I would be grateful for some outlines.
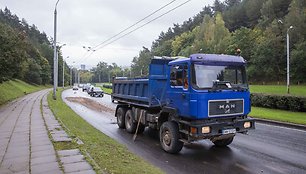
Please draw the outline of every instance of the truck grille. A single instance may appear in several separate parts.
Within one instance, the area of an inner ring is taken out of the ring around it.
[[[243,114],[244,112],[244,100],[242,99],[229,99],[227,100],[209,100],[208,103],[208,115],[209,117],[222,116],[226,116]]]

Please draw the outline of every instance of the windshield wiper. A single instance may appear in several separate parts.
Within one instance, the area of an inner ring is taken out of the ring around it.
[[[241,92],[249,90],[248,89],[248,87],[246,87],[239,85],[233,85],[228,81],[221,81],[215,80],[217,81],[213,81],[213,84],[212,88],[207,91],[212,92],[221,92],[223,90],[228,90],[241,91]]]
[[[224,81],[214,80],[213,83],[213,85],[211,89],[207,91],[212,92],[220,92],[221,90],[228,89],[232,89],[231,83],[228,81]]]

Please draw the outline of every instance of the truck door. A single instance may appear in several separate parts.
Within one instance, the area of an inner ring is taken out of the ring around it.
[[[188,65],[186,64],[180,64],[176,65],[172,65],[170,71],[170,87],[168,91],[168,94],[169,106],[177,109],[179,115],[184,116],[188,116],[190,115],[189,106],[190,95],[189,88],[190,84],[189,79],[189,72]]]

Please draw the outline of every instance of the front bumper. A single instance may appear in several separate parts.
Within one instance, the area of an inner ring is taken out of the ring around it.
[[[250,118],[246,117],[248,118],[234,118],[220,119],[206,120],[190,122],[185,122],[182,124],[184,128],[183,128],[181,132],[186,134],[188,138],[187,137],[188,142],[197,140],[202,139],[210,139],[218,137],[221,137],[232,133],[233,137],[235,133],[246,133],[248,130],[255,129],[255,119]],[[209,127],[210,132],[206,133],[203,133],[202,130],[203,127]],[[247,122],[251,123],[249,128],[245,128],[244,124]],[[191,128],[192,128],[197,131],[190,132]],[[234,130],[235,130],[234,133],[230,131]]]

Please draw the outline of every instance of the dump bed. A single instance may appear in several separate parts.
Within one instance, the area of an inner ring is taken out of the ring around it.
[[[112,96],[112,100],[118,101],[124,103],[136,105],[146,107],[159,107],[163,103],[165,103],[165,97],[167,78],[168,67],[168,63],[174,59],[166,59],[162,58],[160,59],[152,59],[149,68],[149,74],[148,78],[114,78],[112,86],[113,90]]]

